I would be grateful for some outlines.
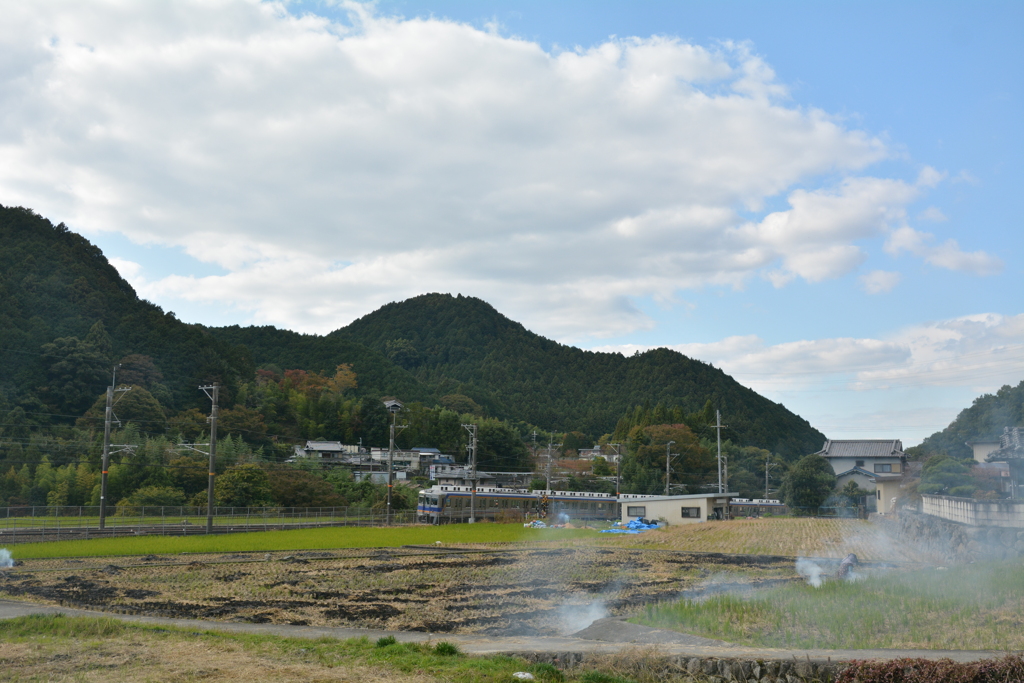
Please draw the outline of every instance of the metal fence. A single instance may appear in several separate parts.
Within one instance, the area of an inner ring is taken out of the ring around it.
[[[120,506],[108,509],[103,530],[99,528],[99,506],[19,506],[0,508],[0,545],[25,542],[80,539],[118,536],[163,535],[181,536],[207,533],[207,508],[191,506]],[[266,507],[252,508],[218,507],[213,510],[213,533],[228,533],[336,526],[379,526],[416,524],[416,510],[393,511],[390,515],[379,509],[347,507],[318,507],[300,508]]]

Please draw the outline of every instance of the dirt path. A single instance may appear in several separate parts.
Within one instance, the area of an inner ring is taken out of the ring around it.
[[[444,634],[439,635],[419,632],[392,632],[359,628],[299,626],[274,624],[233,623],[115,614],[105,612],[55,607],[0,599],[0,620],[35,614],[64,614],[70,616],[107,617],[140,624],[170,626],[197,631],[216,631],[275,635],[284,637],[314,639],[324,637],[343,639],[362,637],[373,639],[390,634],[401,642],[420,642],[442,640],[457,643],[463,651],[476,654],[538,654],[561,655],[613,654],[642,644],[656,647],[659,654],[666,656],[756,660],[807,660],[816,662],[917,657],[933,660],[947,658],[962,662],[1002,657],[1005,653],[988,651],[908,650],[789,650],[738,646],[656,629],[620,622],[614,619],[601,620],[576,635],[584,637],[509,637]]]

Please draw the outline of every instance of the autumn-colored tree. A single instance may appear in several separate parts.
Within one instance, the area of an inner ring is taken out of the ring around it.
[[[327,381],[327,387],[332,391],[340,394],[346,391],[357,388],[358,385],[356,375],[352,368],[352,364],[339,364],[336,368],[335,375]]]

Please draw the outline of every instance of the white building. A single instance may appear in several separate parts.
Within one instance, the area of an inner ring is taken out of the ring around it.
[[[842,488],[849,481],[855,481],[860,488],[875,494],[868,498],[868,510],[884,513],[889,512],[906,468],[906,458],[900,439],[884,440],[828,440],[821,451],[816,454],[825,458],[830,464],[837,477],[837,488]]]
[[[729,501],[736,493],[703,493],[687,495],[649,495],[623,494],[619,496],[620,518],[623,523],[640,518],[655,521],[663,521],[669,525],[702,523],[709,520],[725,519],[728,511]]]

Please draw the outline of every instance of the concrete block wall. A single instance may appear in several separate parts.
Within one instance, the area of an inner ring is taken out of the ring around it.
[[[1010,559],[1024,556],[1024,529],[989,526],[976,526],[950,521],[939,517],[902,510],[896,520],[877,518],[876,523],[883,525],[888,533],[899,542],[911,545],[950,563],[959,563],[990,559]]]
[[[922,495],[921,511],[926,514],[955,522],[977,526],[990,526],[1020,529],[1024,531],[1024,501],[999,500],[995,501],[979,501],[967,498],[932,495]]]

